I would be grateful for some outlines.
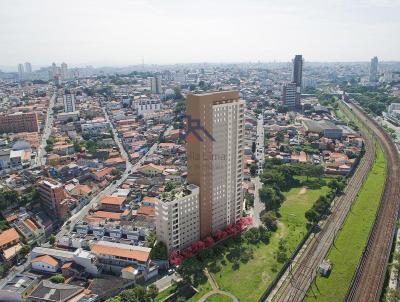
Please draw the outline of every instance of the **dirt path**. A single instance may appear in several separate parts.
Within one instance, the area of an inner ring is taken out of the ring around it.
[[[206,267],[204,271],[204,272],[206,275],[211,286],[213,290],[207,293],[198,300],[198,302],[206,302],[207,299],[211,296],[217,294],[224,295],[229,297],[235,302],[239,302],[238,298],[232,294],[232,293],[220,290],[219,287],[217,283],[211,274],[210,275]]]
[[[301,195],[305,194],[307,192],[307,188],[306,187],[302,187],[299,192],[298,194]]]

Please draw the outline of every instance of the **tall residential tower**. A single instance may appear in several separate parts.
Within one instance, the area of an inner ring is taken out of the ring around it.
[[[244,129],[244,101],[240,99],[238,91],[230,91],[187,96],[187,133],[188,183],[197,185],[200,190],[199,198],[200,216],[200,237],[203,238],[230,224],[236,223],[241,217],[242,213],[243,195],[242,189],[243,169]]]
[[[302,78],[303,60],[302,55],[296,55],[293,61],[293,67],[292,78],[292,82],[296,83],[296,86],[301,87],[302,85]]]
[[[378,59],[376,56],[371,59],[370,68],[369,81],[372,82],[378,82],[379,78],[378,77]]]
[[[294,110],[300,108],[300,100],[302,84],[302,78],[303,60],[302,55],[296,55],[293,61],[292,78],[292,82],[284,84],[282,91],[282,100],[285,106],[287,106],[289,110]]]

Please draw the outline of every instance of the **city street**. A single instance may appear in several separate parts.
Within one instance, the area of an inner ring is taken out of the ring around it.
[[[47,112],[46,120],[45,125],[43,130],[41,142],[39,147],[38,150],[34,167],[36,167],[41,166],[45,164],[45,157],[46,153],[47,153],[45,149],[47,145],[47,142],[46,142],[49,138],[51,134],[52,129],[54,120],[53,111],[54,106],[57,95],[56,91],[51,98],[49,102],[49,106]]]
[[[57,240],[68,233],[70,229],[72,229],[77,222],[81,220],[84,216],[88,214],[89,210],[96,207],[100,199],[104,195],[108,195],[113,193],[128,177],[132,172],[134,172],[141,166],[148,156],[152,154],[157,148],[157,144],[152,145],[152,146],[144,156],[134,165],[129,161],[128,155],[123,147],[122,142],[118,136],[117,132],[113,125],[110,121],[109,117],[105,109],[103,108],[106,120],[111,123],[110,124],[114,138],[114,139],[118,146],[122,157],[126,160],[126,168],[121,177],[117,181],[110,184],[105,188],[97,193],[91,200],[88,204],[75,214],[62,226],[60,230],[56,236]]]
[[[258,174],[262,173],[262,168],[265,160],[264,147],[264,135],[263,118],[262,114],[260,114],[257,121],[257,128],[256,147],[256,151],[255,155],[258,162]],[[256,227],[260,226],[262,223],[260,219],[260,214],[265,208],[264,204],[260,200],[258,191],[263,186],[258,175],[252,179],[252,183],[253,181],[255,187],[254,191],[255,191],[253,211],[253,225]]]

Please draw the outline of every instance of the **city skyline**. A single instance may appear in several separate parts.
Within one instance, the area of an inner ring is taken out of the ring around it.
[[[39,6],[33,1],[6,1],[1,4],[0,17],[2,21],[1,45],[8,45],[0,50],[0,66],[12,66],[15,70],[18,63],[29,61],[35,66],[44,66],[52,62],[68,62],[78,66],[90,64],[95,66],[126,65],[147,64],[162,64],[208,62],[257,62],[288,61],[294,53],[301,53],[312,61],[366,61],[376,55],[384,61],[400,60],[396,51],[399,46],[397,35],[400,25],[396,12],[400,3],[392,1],[332,1],[326,2],[312,1],[299,5],[292,0],[263,2],[254,0],[246,3],[242,1],[212,3],[208,1],[202,3],[171,1],[167,4],[160,1],[132,1],[120,0],[117,5],[103,1],[78,3],[73,1],[54,3],[46,0]],[[188,52],[188,45],[194,45]],[[25,22],[15,22],[20,19]]]

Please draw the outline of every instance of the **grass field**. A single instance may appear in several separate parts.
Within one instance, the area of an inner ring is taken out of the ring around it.
[[[211,285],[207,282],[203,284],[202,284],[197,287],[198,293],[197,293],[191,298],[186,301],[194,302],[198,300],[201,297],[208,292],[212,290]],[[174,285],[160,292],[157,296],[154,301],[156,302],[160,302],[162,301],[170,295],[175,292],[176,288]]]
[[[205,301],[210,302],[232,302],[233,300],[229,297],[224,295],[216,294],[211,296]]]
[[[212,288],[208,281],[204,284],[202,284],[197,287],[198,293],[197,292],[194,296],[187,300],[187,301],[192,302],[198,301],[199,297],[200,298],[208,292],[212,290]]]
[[[222,265],[221,271],[214,274],[214,276],[221,289],[228,291],[238,297],[240,301],[257,301],[262,293],[278,272],[282,265],[276,261],[275,253],[278,249],[278,243],[280,238],[284,238],[287,242],[288,257],[296,247],[306,232],[306,221],[304,214],[313,204],[320,195],[324,195],[329,191],[328,187],[324,186],[319,189],[310,190],[312,189],[294,188],[285,193],[287,199],[283,204],[280,210],[281,216],[278,231],[272,236],[271,241],[268,245],[262,244],[256,247],[253,246],[254,256],[248,263],[240,265],[239,269],[233,271],[232,264],[226,261],[226,265]]]
[[[335,240],[335,245],[331,249],[327,257],[333,263],[333,268],[329,278],[317,277],[316,281],[309,291],[308,296],[305,301],[322,301],[326,302],[343,301],[357,264],[367,240],[370,229],[373,223],[380,199],[383,188],[386,171],[386,162],[381,148],[377,148],[377,157],[372,169],[369,173],[365,183],[363,185],[341,230],[338,234]]]
[[[170,287],[160,292],[154,300],[156,302],[160,302],[162,301],[169,296],[175,292],[176,286],[170,286]]]

